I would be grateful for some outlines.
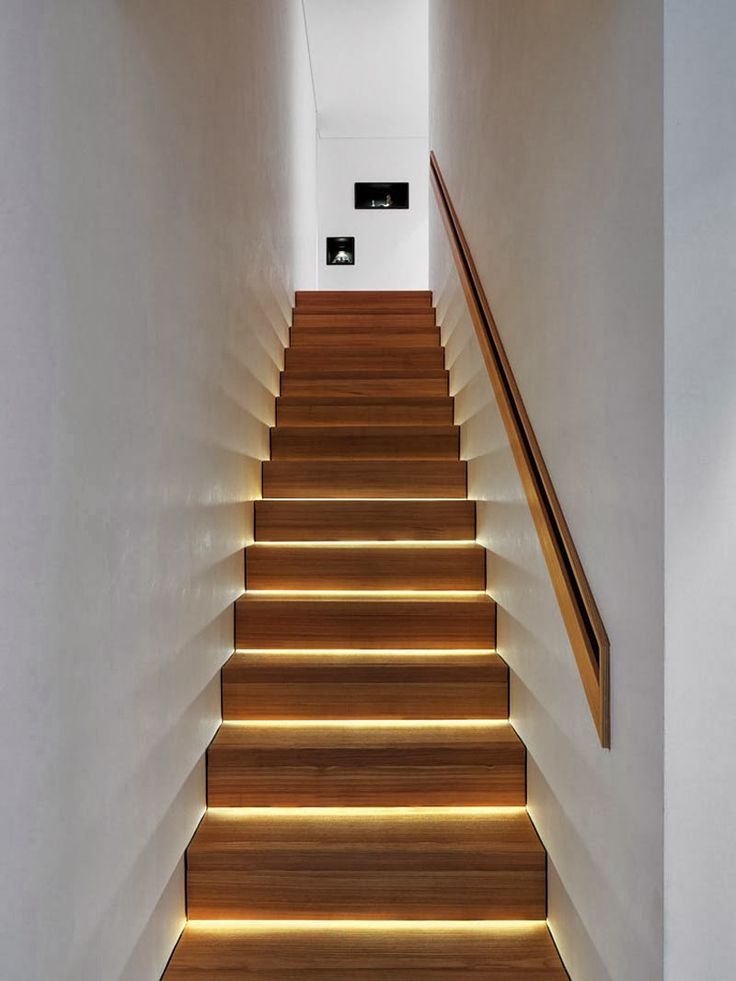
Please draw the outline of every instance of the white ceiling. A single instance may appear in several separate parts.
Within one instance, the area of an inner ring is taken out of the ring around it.
[[[393,138],[424,137],[428,136],[428,0],[304,0],[320,137],[368,137]]]

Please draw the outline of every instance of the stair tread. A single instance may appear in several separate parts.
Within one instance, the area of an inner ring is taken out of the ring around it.
[[[449,396],[440,396],[362,395],[353,396],[347,395],[337,395],[335,396],[279,396],[278,401],[278,408],[299,408],[324,406],[334,408],[366,407],[373,406],[398,409],[404,406],[413,407],[453,407],[453,399]],[[407,423],[399,421],[396,425],[407,425]]]
[[[426,683],[449,683],[453,681],[465,680],[480,684],[491,677],[505,678],[507,670],[504,660],[495,652],[380,651],[320,651],[318,655],[308,650],[294,651],[243,650],[235,652],[224,667],[226,675],[224,682],[234,682],[240,677],[255,683],[258,678],[276,686],[298,679],[315,684],[336,680],[345,683],[364,683],[393,685],[398,682],[410,684],[420,680]]]
[[[489,753],[523,750],[523,746],[516,732],[508,722],[492,722],[470,720],[466,722],[434,720],[428,724],[418,721],[381,723],[371,719],[359,725],[337,722],[331,724],[320,720],[311,723],[290,722],[282,725],[278,722],[255,721],[244,723],[223,723],[211,744],[211,751],[260,749],[321,750],[334,751],[337,755],[349,750],[352,755],[382,749],[399,751],[399,759],[407,760],[402,754],[413,749],[457,750]]]
[[[377,650],[373,651],[357,650],[325,650],[317,654],[308,650],[279,651],[257,650],[243,650],[233,653],[224,670],[237,666],[277,672],[292,668],[306,672],[331,670],[363,676],[367,672],[398,668],[403,671],[409,668],[435,674],[439,678],[446,678],[448,673],[455,675],[469,671],[479,678],[490,670],[506,666],[502,659],[495,651],[435,651]]]
[[[354,357],[356,361],[366,361],[369,367],[371,361],[378,361],[384,356],[394,356],[401,362],[406,361],[411,369],[412,360],[416,361],[418,366],[424,370],[421,363],[424,358],[427,362],[426,369],[433,369],[436,363],[444,363],[444,349],[438,344],[432,343],[407,349],[406,347],[392,344],[389,335],[383,344],[357,349],[341,337],[334,340],[328,351],[310,346],[286,348],[285,352],[287,360],[286,370],[290,369],[289,360],[302,361],[307,363],[316,362],[322,365],[328,365],[331,359],[338,360],[342,357]],[[401,365],[397,365],[393,370],[407,370]],[[331,369],[327,370],[350,370],[337,368]],[[368,366],[358,370],[369,370]],[[309,370],[304,368],[295,370]]]
[[[346,427],[339,434],[340,438],[351,437],[359,438],[375,436],[396,438],[402,436],[411,437],[418,436],[424,438],[429,437],[458,436],[459,427],[452,425],[419,426],[411,425],[384,426],[380,425],[359,425]],[[317,425],[299,427],[281,426],[273,428],[272,433],[277,433],[281,436],[292,436],[303,438],[307,436],[324,436],[331,439],[336,435],[333,427]]]
[[[309,869],[315,868],[318,856],[339,856],[342,869],[378,868],[375,863],[385,856],[387,867],[423,870],[425,861],[435,868],[452,867],[457,858],[470,855],[475,868],[508,862],[536,867],[546,854],[528,814],[523,808],[357,808],[335,810],[300,808],[269,809],[263,808],[228,809],[225,813],[212,808],[205,814],[193,839],[189,856],[193,866],[226,852],[232,855],[234,863],[251,861]]]
[[[436,926],[410,922],[305,924],[260,922],[235,925],[192,924],[186,928],[166,974],[166,981],[233,981],[252,976],[262,981],[345,981],[346,977],[358,981],[457,981],[461,978],[482,981],[566,981],[567,977],[545,922],[506,926],[502,923],[457,923],[438,930]]]
[[[287,604],[292,607],[303,605],[321,604],[337,606],[378,607],[397,605],[402,607],[413,604],[442,605],[454,605],[491,607],[495,605],[489,595],[474,591],[446,592],[438,596],[437,592],[427,591],[401,591],[393,592],[389,595],[371,595],[346,591],[337,593],[326,593],[320,590],[295,590],[286,595],[278,590],[273,592],[254,590],[242,594],[236,602],[240,605],[255,605],[263,603],[280,604]]]
[[[433,378],[448,378],[448,369],[438,367],[370,369],[372,368],[331,369],[320,365],[319,370],[306,370],[289,367],[284,369],[281,376],[282,380],[287,379],[344,380],[370,380],[379,382],[386,379],[407,380]]]
[[[437,406],[447,407],[453,405],[453,399],[449,396],[400,396],[392,395],[382,396],[378,395],[364,396],[279,396],[278,401],[279,407],[306,407],[311,406],[350,407],[354,406],[363,407],[372,405],[384,407],[385,406],[397,408],[404,405],[421,407],[428,406],[432,407]],[[399,421],[398,425],[408,425]]]

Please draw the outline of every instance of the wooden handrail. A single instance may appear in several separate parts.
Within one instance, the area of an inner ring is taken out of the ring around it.
[[[609,671],[609,640],[523,402],[473,259],[434,152],[430,156],[431,181],[489,376],[531,512],[601,745],[610,748]]]

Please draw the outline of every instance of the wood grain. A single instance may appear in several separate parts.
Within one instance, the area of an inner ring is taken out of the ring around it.
[[[281,425],[271,430],[271,460],[357,460],[361,459],[384,460],[458,460],[460,447],[459,428],[454,426],[432,427],[385,426],[331,427],[289,427]]]
[[[369,310],[384,310],[390,313],[419,311],[432,309],[432,295],[430,291],[296,291],[295,309],[302,311],[321,309],[339,312]]]
[[[467,482],[467,466],[464,461],[446,460],[435,461],[415,460],[348,460],[344,461],[316,460],[295,461],[277,460],[264,462],[262,470],[262,491],[265,498],[465,498]]]
[[[319,397],[340,396],[365,396],[374,397],[399,396],[404,397],[447,396],[449,391],[449,376],[447,370],[405,371],[356,371],[307,372],[284,371],[281,376],[280,394],[284,396],[304,396],[311,395]]]
[[[499,723],[489,727],[464,724],[408,727],[400,723],[371,727],[302,725],[296,722],[286,727],[224,724],[208,750],[208,803],[210,807],[409,806],[523,806],[526,802],[524,748],[510,724]]]
[[[276,403],[276,420],[278,426],[306,426],[327,425],[339,427],[370,426],[405,426],[409,425],[450,426],[454,425],[453,410],[453,400],[449,397],[422,398],[394,397],[365,397],[280,397]]]
[[[237,649],[301,649],[357,648],[372,649],[495,649],[495,603],[485,594],[466,597],[439,598],[423,595],[406,598],[331,598],[324,596],[317,598],[285,598],[252,593],[243,595],[236,603],[235,620],[235,645]]]
[[[310,328],[314,329],[335,328],[341,329],[364,326],[388,332],[414,327],[419,328],[429,328],[436,325],[435,312],[430,308],[415,312],[384,312],[380,310],[331,312],[325,311],[308,311],[297,308],[293,315],[293,326],[299,328]]]
[[[440,343],[439,327],[415,327],[411,329],[406,325],[395,327],[376,326],[372,324],[341,327],[322,328],[317,326],[307,327],[292,327],[290,335],[290,346],[294,348],[325,349],[337,346],[353,348],[372,348],[389,346],[393,348],[421,348],[438,347]]]
[[[301,546],[253,545],[247,549],[247,589],[352,589],[485,590],[485,550],[475,543],[465,545],[437,546]]]
[[[392,371],[407,372],[440,371],[444,369],[444,350],[441,346],[419,347],[370,347],[365,345],[357,348],[353,347],[332,346],[328,348],[300,347],[288,348],[285,353],[285,370],[305,373],[342,372],[358,371],[379,373],[387,370]]]
[[[323,541],[366,540],[385,541],[408,540],[426,541],[467,540],[475,538],[475,501],[464,500],[327,500],[323,501],[259,500],[255,502],[255,541]]]
[[[568,981],[545,923],[533,923],[523,926],[457,924],[448,930],[415,923],[356,926],[337,923],[287,928],[277,923],[252,925],[245,930],[235,926],[211,928],[195,924],[185,930],[166,975],[166,981],[240,981],[244,978],[256,978],[260,981],[492,981]]]
[[[399,651],[365,654],[352,651],[348,654],[260,653],[251,652],[235,653],[224,667],[222,678],[223,719],[228,720],[270,719],[296,720],[375,719],[379,720],[426,719],[506,719],[508,710],[508,669],[498,654],[409,654]]]
[[[412,813],[361,816],[350,812],[291,816],[288,810],[277,815],[206,814],[188,852],[188,907],[192,919],[251,918],[470,919],[543,919],[546,915],[546,856],[526,813]]]
[[[208,810],[187,852],[188,925],[165,974],[166,981],[231,981],[249,976],[266,981],[339,981],[452,981],[485,977],[500,981],[564,981],[566,976],[543,920],[546,915],[546,854],[523,806],[526,799],[526,751],[508,720],[508,669],[495,649],[496,604],[485,592],[485,551],[475,539],[475,502],[466,500],[466,464],[459,460],[459,435],[429,292],[367,293],[299,293],[271,442],[272,459],[263,464],[263,500],[255,502],[255,544],[246,550],[246,592],[235,604],[235,653],[222,671],[223,723],[207,753]],[[200,920],[230,921],[214,928]]]

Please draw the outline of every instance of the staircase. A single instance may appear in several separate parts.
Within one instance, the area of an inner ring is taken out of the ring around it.
[[[526,811],[525,749],[508,721],[508,671],[495,649],[495,604],[485,591],[485,550],[475,542],[475,503],[469,500],[439,333],[429,292],[323,293],[298,293],[268,462],[263,464],[263,499],[255,503],[255,543],[246,550],[246,591],[235,607],[235,653],[222,673],[223,723],[208,752],[208,809],[187,853],[188,922],[166,972],[165,981],[232,981],[237,978],[304,981],[493,979],[497,981],[562,981],[567,978],[546,925],[546,854]]]

